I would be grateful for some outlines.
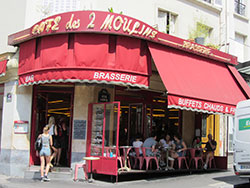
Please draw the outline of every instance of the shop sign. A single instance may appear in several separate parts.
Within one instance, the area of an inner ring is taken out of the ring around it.
[[[183,43],[182,47],[187,49],[192,50],[196,52],[208,55],[209,55],[213,54],[211,53],[211,49],[201,45],[189,42],[190,41],[183,41]]]
[[[110,95],[106,89],[102,89],[98,94],[98,102],[110,102]]]
[[[154,28],[147,24],[143,22],[133,18],[123,15],[114,13],[98,11],[77,11],[75,12],[69,12],[56,15],[44,19],[36,24],[30,28],[14,34],[10,35],[8,41],[8,45],[15,45],[20,43],[31,39],[36,37],[40,37],[53,34],[72,33],[77,32],[110,34],[125,35],[131,37],[135,37],[156,42],[169,46],[184,50],[204,56],[208,56],[213,59],[233,64],[237,64],[237,60],[236,57],[230,55],[222,52],[218,50],[213,49],[188,41],[160,32]]]
[[[136,83],[137,79],[137,76],[135,76],[123,73],[111,73],[107,72],[109,73],[103,72],[94,72],[93,79],[101,80],[112,81],[116,81],[127,82]]]
[[[250,129],[250,118],[247,118],[243,119],[239,119],[239,130],[241,131],[242,130],[246,130]]]
[[[190,108],[195,109],[208,111],[217,113],[230,114],[234,114],[235,112],[235,106],[227,105],[219,103],[215,103],[211,102],[198,100],[186,98],[171,96],[169,96],[169,105],[174,105],[182,107]]]
[[[116,32],[129,35],[136,35],[140,37],[153,39],[157,37],[158,31],[146,24],[142,22],[126,16],[118,14],[105,14],[102,12],[88,11],[83,13],[77,12],[69,14],[62,14],[54,17],[50,17],[42,21],[35,25],[31,29],[31,35],[37,35],[49,33],[59,32],[78,31],[76,32],[83,31],[100,31],[107,32],[116,33]]]
[[[14,133],[17,134],[27,134],[28,132],[28,121],[24,121],[20,120],[18,121],[14,121]]]

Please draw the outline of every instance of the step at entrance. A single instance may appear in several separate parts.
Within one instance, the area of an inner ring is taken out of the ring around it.
[[[72,169],[68,167],[53,167],[51,171],[50,173],[49,171],[49,177],[50,179],[59,180],[68,180],[72,181],[73,180]],[[31,166],[25,171],[24,178],[27,179],[40,179],[40,166]]]

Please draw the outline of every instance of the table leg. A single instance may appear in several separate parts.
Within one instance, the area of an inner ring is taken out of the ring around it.
[[[125,148],[124,152],[125,162],[124,167],[127,168],[127,152]]]
[[[166,153],[166,168],[168,168],[168,159],[169,153],[167,148]]]
[[[93,182],[93,178],[92,169],[92,159],[91,161],[91,166],[90,164],[91,168],[91,171],[90,178],[88,182],[91,183]]]

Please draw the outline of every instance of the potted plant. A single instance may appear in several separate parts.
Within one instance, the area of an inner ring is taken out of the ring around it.
[[[205,40],[208,36],[209,35],[210,27],[206,26],[206,25],[199,22],[197,22],[196,27],[195,29],[191,30],[191,32],[189,34],[189,39],[194,39],[194,40],[196,43],[204,45],[205,41]]]

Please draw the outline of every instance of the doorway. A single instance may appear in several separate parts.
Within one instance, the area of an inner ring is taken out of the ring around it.
[[[41,134],[43,130],[43,127],[47,125],[49,117],[54,116],[56,121],[56,125],[58,125],[58,135],[57,139],[61,146],[61,154],[59,162],[61,166],[69,167],[71,159],[71,148],[72,118],[73,96],[74,88],[70,85],[66,87],[68,88],[62,87],[38,86],[34,86],[33,103],[33,109],[31,130],[31,134],[30,165],[39,165],[40,161],[38,156],[36,156],[36,152],[34,149],[34,145],[35,141],[39,134]]]
[[[128,125],[128,136],[130,139],[129,143],[128,143],[130,146],[135,139],[137,135],[139,135],[143,136],[143,125],[144,111],[143,104],[141,103],[135,103],[133,104],[129,104],[129,113],[128,120],[129,118]]]

